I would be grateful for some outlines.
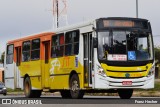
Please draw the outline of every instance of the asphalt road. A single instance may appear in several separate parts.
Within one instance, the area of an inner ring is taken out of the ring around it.
[[[44,95],[40,97],[42,98],[25,98],[24,95],[8,95],[6,96],[0,95],[0,104],[2,104],[2,99],[3,100],[9,99],[10,100],[11,98],[11,104],[29,104],[27,103],[32,104],[117,104],[115,105],[122,104],[153,104],[151,105],[156,104],[154,105],[159,104],[160,104],[160,97],[133,97],[130,99],[121,99],[117,96],[84,96],[84,98],[82,99],[62,99],[61,96],[57,95]],[[3,101],[4,104],[6,102],[4,101]]]

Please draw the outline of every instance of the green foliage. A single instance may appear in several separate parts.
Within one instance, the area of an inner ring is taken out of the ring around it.
[[[151,91],[149,92],[159,91],[160,89],[160,85],[159,81],[154,83],[156,84],[155,85],[153,89],[145,89],[147,90],[143,89],[135,89],[135,91]]]
[[[160,46],[155,46],[154,50],[155,52],[155,56],[156,62],[160,63]]]
[[[5,52],[4,51],[1,55],[0,63],[4,63]]]
[[[23,92],[23,90],[19,89],[15,89],[7,88],[7,92]]]

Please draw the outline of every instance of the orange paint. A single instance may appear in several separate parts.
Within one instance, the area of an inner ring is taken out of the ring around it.
[[[45,32],[47,33],[42,33],[34,35],[30,35],[26,37],[14,40],[9,41],[8,44],[15,44],[17,42],[30,40],[38,38],[44,39],[46,39],[42,37],[49,35],[54,35],[54,33],[52,32]],[[46,40],[41,40],[44,41]]]
[[[0,68],[0,81],[3,81],[3,77],[4,79],[2,72],[3,72]]]
[[[62,68],[65,67],[69,67],[70,65],[70,57],[64,57],[63,60]]]
[[[22,54],[22,46],[24,41],[31,41],[31,40],[40,38],[40,42],[41,40],[40,45],[40,60],[44,60],[45,59],[44,56],[45,52],[44,54],[44,48],[45,50],[44,44],[45,42],[49,42],[49,47],[48,48],[50,49],[51,45],[51,39],[54,34],[55,36],[55,33],[51,32],[44,32],[46,33],[35,34],[37,35],[32,35],[22,38],[14,40],[9,41],[8,44],[13,44],[14,46],[14,61],[15,63],[17,59],[16,56],[16,47],[21,47],[20,50]],[[49,51],[49,59],[50,57],[50,52],[51,54],[50,50]]]

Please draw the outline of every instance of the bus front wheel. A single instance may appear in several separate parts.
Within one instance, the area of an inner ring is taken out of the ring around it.
[[[130,99],[133,93],[133,89],[120,89],[119,88],[118,93],[121,99]]]
[[[73,74],[70,79],[69,85],[70,87],[70,92],[71,98],[78,99],[83,98],[84,94],[84,91],[80,89],[80,84],[79,79],[77,74]]]

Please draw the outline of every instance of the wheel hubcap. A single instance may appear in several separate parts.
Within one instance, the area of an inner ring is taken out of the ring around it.
[[[75,79],[72,83],[72,90],[75,94],[79,88],[78,87],[78,83]]]

